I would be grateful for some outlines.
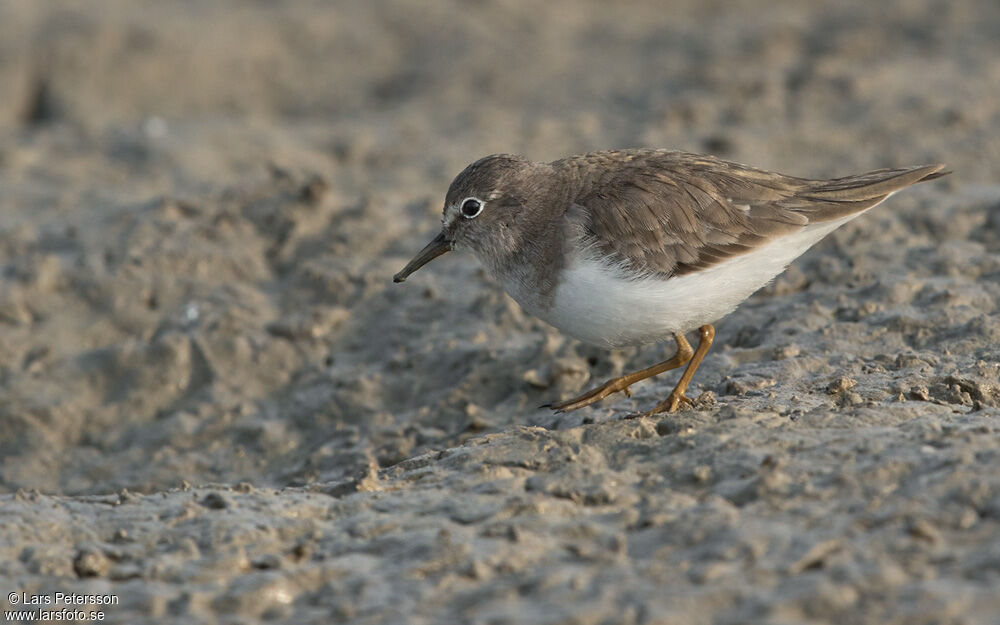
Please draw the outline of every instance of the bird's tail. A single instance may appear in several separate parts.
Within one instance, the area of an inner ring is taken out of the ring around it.
[[[881,202],[894,192],[917,183],[933,180],[949,174],[944,164],[927,165],[892,169],[881,169],[862,174],[827,180],[813,181],[796,194],[796,198],[804,201],[802,212],[807,212],[811,223],[823,222],[847,216],[867,209]]]

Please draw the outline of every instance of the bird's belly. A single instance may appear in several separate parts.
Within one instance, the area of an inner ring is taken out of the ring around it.
[[[563,272],[552,302],[548,309],[534,313],[564,333],[589,343],[609,347],[644,344],[670,337],[673,333],[686,332],[705,324],[711,323],[731,312],[741,302],[776,276],[793,260],[824,236],[848,220],[844,219],[808,226],[797,232],[698,272],[665,279],[657,276],[630,277],[616,266],[585,256],[574,258]]]
[[[673,333],[686,332],[705,323],[710,323],[731,311],[763,283],[751,285],[744,282],[736,289],[713,288],[712,284],[694,280],[692,275],[665,279],[653,277],[630,279],[597,262],[585,261],[566,271],[550,308],[538,316],[568,335],[588,343],[609,347],[644,344],[670,337]]]

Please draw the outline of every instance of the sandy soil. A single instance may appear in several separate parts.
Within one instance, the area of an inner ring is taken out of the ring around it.
[[[1000,69],[1000,5],[989,0],[632,3],[492,1],[411,3],[71,1],[0,1],[0,499],[0,593],[107,592],[120,598],[106,613],[111,623],[330,623],[1000,623]],[[545,160],[595,148],[653,146],[704,151],[797,175],[821,177],[883,167],[947,161],[955,175],[908,191],[832,235],[718,325],[717,343],[694,380],[698,408],[658,418],[624,419],[668,394],[677,374],[640,384],[634,393],[561,417],[535,407],[662,358],[670,346],[611,352],[580,345],[522,313],[467,255],[442,258],[400,287],[389,279],[435,230],[446,184],[468,161],[501,150]]]

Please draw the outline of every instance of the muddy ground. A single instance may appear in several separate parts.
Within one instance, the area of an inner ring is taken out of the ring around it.
[[[768,623],[1000,623],[1000,54],[1000,5],[989,0],[851,2],[448,2],[412,3],[69,1],[0,1],[0,518],[0,596],[83,592],[115,595],[105,620],[114,623]],[[678,375],[669,373],[586,410],[559,416],[536,406],[664,358],[671,345],[610,352],[582,345],[527,316],[466,256],[444,257],[399,286],[390,277],[435,232],[447,183],[466,163],[492,152],[517,152],[541,160],[594,149],[630,146],[668,147],[705,152],[805,177],[844,175],[876,167],[948,162],[953,176],[908,190],[830,236],[718,325],[717,343],[693,381],[697,408],[654,418],[625,418],[665,397]]]

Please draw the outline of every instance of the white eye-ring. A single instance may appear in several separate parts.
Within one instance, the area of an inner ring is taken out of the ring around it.
[[[475,197],[465,198],[461,204],[460,209],[462,216],[468,219],[472,219],[478,216],[482,211],[484,207],[484,203]]]

